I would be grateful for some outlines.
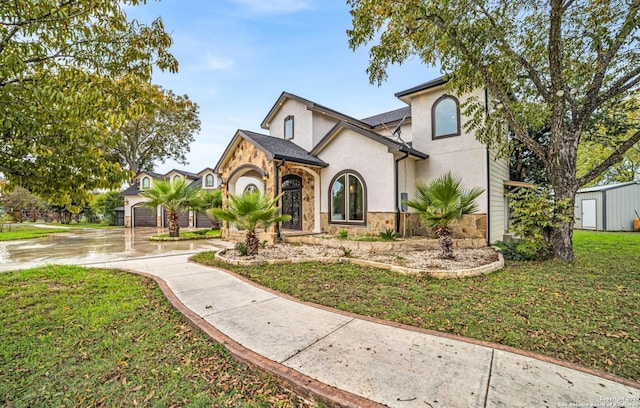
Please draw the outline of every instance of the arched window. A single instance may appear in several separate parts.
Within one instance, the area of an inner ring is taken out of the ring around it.
[[[294,137],[294,116],[287,116],[284,120],[284,139],[286,140],[293,139]]]
[[[208,174],[205,178],[205,187],[213,187],[214,185],[214,178],[212,174]]]
[[[432,109],[432,130],[433,138],[447,137],[460,135],[460,119],[459,104],[457,98],[449,95],[444,95],[434,102]]]
[[[144,177],[142,181],[142,188],[145,189],[149,188],[150,186],[150,179],[148,177]]]
[[[366,187],[361,176],[357,172],[351,171],[345,171],[340,173],[332,180],[330,190],[330,201],[329,205],[330,211],[330,223],[362,224],[366,224]]]
[[[258,188],[255,184],[251,183],[246,186],[244,190],[245,193],[249,192],[250,193],[258,190]]]
[[[173,180],[173,182],[177,182],[176,181],[181,179],[180,175],[174,175]]]

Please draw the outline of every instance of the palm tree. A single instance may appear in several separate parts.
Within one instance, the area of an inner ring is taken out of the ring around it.
[[[280,197],[272,198],[267,195],[263,195],[260,191],[256,191],[246,192],[239,196],[229,195],[226,209],[216,208],[208,210],[208,215],[230,222],[234,222],[238,228],[246,230],[246,235],[245,242],[247,249],[247,255],[254,255],[258,253],[259,241],[256,232],[257,228],[267,228],[275,223],[290,220],[290,215],[280,215],[275,204]]]
[[[161,206],[167,211],[169,226],[169,237],[179,237],[179,214],[180,210],[185,210],[197,206],[200,199],[201,189],[197,186],[191,185],[187,183],[186,179],[178,178],[171,181],[161,180],[154,181],[151,187],[142,191],[140,194],[150,200],[143,203],[144,206],[155,208]]]
[[[450,172],[426,184],[418,182],[416,186],[416,199],[405,201],[406,205],[417,210],[424,225],[434,229],[439,240],[440,246],[440,257],[446,259],[453,259],[453,243],[449,226],[452,221],[462,219],[464,215],[475,212],[477,208],[475,201],[485,190],[478,188],[466,189],[462,184],[460,178],[454,177]]]

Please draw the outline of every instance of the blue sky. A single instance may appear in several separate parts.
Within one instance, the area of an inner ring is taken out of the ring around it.
[[[202,128],[187,157],[190,165],[183,166],[170,161],[157,166],[156,171],[166,172],[176,167],[196,172],[215,165],[237,128],[266,133],[259,125],[282,92],[287,91],[357,118],[365,117],[402,107],[403,103],[394,97],[394,93],[440,76],[439,69],[422,65],[417,58],[399,66],[389,68],[389,79],[380,87],[370,84],[366,72],[368,64],[368,49],[362,48],[354,52],[349,48],[346,31],[352,25],[346,0],[162,0],[127,9],[128,16],[147,24],[158,17],[162,18],[165,28],[175,41],[170,51],[179,60],[180,68],[178,74],[154,73],[154,82],[179,94],[186,94],[199,105]]]

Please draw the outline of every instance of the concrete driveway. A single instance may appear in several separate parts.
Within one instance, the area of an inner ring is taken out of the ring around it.
[[[224,247],[227,243],[217,240],[203,240],[164,242],[154,242],[147,240],[149,236],[167,232],[160,229],[152,228],[115,228],[111,229],[73,229],[70,233],[54,234],[39,239],[0,242],[0,271],[4,271],[28,268],[48,264],[73,264],[84,265],[112,261],[181,254],[192,254],[207,250],[214,250]]]

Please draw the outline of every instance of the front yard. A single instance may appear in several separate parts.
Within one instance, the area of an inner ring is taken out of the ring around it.
[[[2,321],[0,328],[0,406],[23,407],[75,406],[79,407],[132,406],[172,406],[297,407],[307,405],[282,387],[275,379],[257,370],[247,368],[233,360],[225,347],[212,341],[204,334],[191,327],[183,316],[173,309],[153,280],[121,271],[90,269],[74,266],[49,266],[23,271],[0,273],[0,314]]]
[[[509,262],[502,271],[479,277],[448,280],[403,275],[384,270],[347,264],[326,265],[315,263],[247,267],[218,264],[211,253],[198,254],[194,259],[201,262],[226,268],[268,287],[304,300],[363,315],[497,343],[536,352],[640,381],[640,278],[640,234],[626,233],[604,233],[577,231],[574,236],[576,259],[571,265],[556,261],[540,262]]]

